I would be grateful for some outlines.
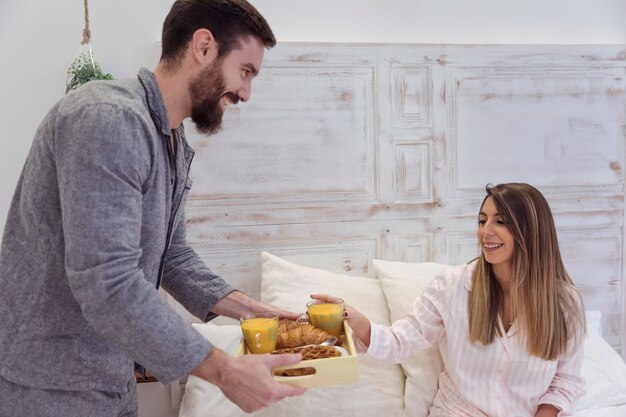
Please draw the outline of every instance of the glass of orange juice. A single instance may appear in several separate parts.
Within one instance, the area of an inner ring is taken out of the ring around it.
[[[276,313],[262,312],[260,313],[253,313],[245,315],[240,318],[240,323],[245,342],[250,353],[257,354],[268,353],[275,350],[277,341],[279,317]]]
[[[342,327],[344,315],[343,299],[336,298],[328,301],[316,300],[307,303],[307,314],[312,325],[325,331],[337,337],[340,335]]]

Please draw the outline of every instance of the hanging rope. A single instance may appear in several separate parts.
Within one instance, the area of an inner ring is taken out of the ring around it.
[[[82,46],[83,45],[87,44],[88,46],[89,57],[94,73],[97,71],[95,63],[93,58],[93,54],[90,41],[91,35],[89,24],[89,15],[88,0],[84,0],[84,17],[85,25],[83,31],[83,38],[81,42]]]
[[[81,44],[88,44],[90,43],[91,33],[89,27],[89,17],[88,0],[84,0],[84,17],[85,25],[83,31],[83,38],[81,42]]]

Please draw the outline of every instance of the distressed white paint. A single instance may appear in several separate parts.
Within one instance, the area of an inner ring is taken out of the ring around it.
[[[604,335],[617,349],[624,340],[624,180],[626,121],[626,51],[623,46],[461,46],[312,44],[280,44],[268,57],[254,89],[254,100],[225,115],[225,132],[210,139],[190,135],[198,152],[193,172],[194,186],[187,211],[189,225],[188,238],[208,264],[232,283],[255,297],[259,295],[260,251],[265,250],[307,265],[355,275],[372,275],[369,261],[374,258],[410,261],[466,262],[478,254],[475,236],[476,214],[486,183],[526,181],[542,189],[553,207],[566,267],[584,295],[587,309],[602,310]]]
[[[225,129],[221,140],[203,138],[196,144],[197,148],[211,148],[198,154],[203,163],[197,164],[197,176],[213,178],[194,187],[194,199],[214,203],[227,202],[257,204],[260,198],[273,204],[280,202],[297,204],[307,200],[332,202],[353,199],[372,202],[376,201],[374,123],[374,67],[366,65],[300,65],[296,62],[288,65],[266,63],[261,77],[254,84],[254,99],[248,104],[234,108],[225,121]],[[317,155],[313,159],[306,155]]]
[[[451,142],[457,169],[453,181],[457,189],[481,189],[485,183],[494,179],[492,164],[493,155],[514,154],[518,156],[507,161],[508,171],[497,173],[498,181],[507,182],[518,180],[522,172],[527,182],[544,187],[587,187],[590,191],[594,186],[623,185],[623,153],[615,152],[623,149],[624,101],[625,82],[623,66],[599,66],[593,63],[565,66],[528,63],[517,67],[457,68],[450,71],[448,87],[455,100],[456,117],[450,121],[452,131]],[[477,155],[476,149],[488,151]]]

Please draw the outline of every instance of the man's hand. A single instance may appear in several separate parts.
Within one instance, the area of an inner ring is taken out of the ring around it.
[[[271,305],[264,303],[262,303],[238,291],[233,291],[214,305],[213,309],[211,311],[216,314],[238,319],[244,315],[249,313],[270,312],[278,314],[280,319],[296,320],[302,313],[292,312],[277,308]]]
[[[272,377],[271,368],[298,363],[301,359],[301,354],[263,355],[246,355],[235,358],[214,347],[204,360],[191,374],[202,378],[219,387],[224,395],[246,412],[250,413],[273,404],[286,397],[300,395],[305,392],[305,388],[275,382]]]

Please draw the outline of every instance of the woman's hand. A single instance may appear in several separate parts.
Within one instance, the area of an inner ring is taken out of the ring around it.
[[[557,417],[560,410],[554,406],[549,404],[541,404],[538,409],[535,415],[535,417]]]
[[[344,315],[354,334],[366,347],[369,347],[371,331],[371,323],[365,316],[344,302]],[[312,294],[310,297],[315,300],[318,300],[326,302],[332,302],[340,299],[339,298],[328,294]]]

